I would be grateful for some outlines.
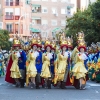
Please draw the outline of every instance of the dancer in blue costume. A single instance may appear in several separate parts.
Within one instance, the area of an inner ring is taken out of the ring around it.
[[[40,89],[39,84],[40,86],[41,81],[41,77],[40,76],[42,68],[42,51],[41,50],[42,46],[41,39],[39,37],[37,41],[38,41],[38,52],[39,54],[36,59],[36,63],[37,73],[35,81],[36,81],[36,89]]]
[[[95,75],[96,73],[96,78],[95,79],[98,84],[100,81],[100,42],[97,42],[97,45],[98,51],[96,55],[97,59],[96,68]]]
[[[19,50],[20,56],[18,60],[18,64],[20,72],[22,77],[20,79],[20,84],[22,89],[24,86],[26,73],[26,54],[24,50],[21,49]]]
[[[10,76],[13,80],[14,78],[14,80],[16,83],[16,87],[24,87],[25,72],[25,66],[26,56],[24,51],[21,51],[20,47],[21,49],[21,42],[17,39],[19,38],[15,38],[13,42],[13,47],[14,51],[13,51],[10,59],[12,59],[12,61],[10,60],[12,63],[10,63],[9,68],[8,70],[7,68],[8,75],[11,75],[8,77],[7,75],[5,76],[9,78],[8,80],[7,78],[5,79],[9,81],[6,82],[11,82]]]
[[[52,76],[53,79],[54,76],[54,61],[55,61],[57,57],[56,52],[56,45],[55,41],[52,41],[52,51],[51,49],[52,55],[52,59],[50,61],[50,68]]]
[[[93,75],[95,72],[95,68],[93,67],[95,64],[92,54],[93,51],[91,47],[89,47],[88,52],[88,63],[87,61],[88,69],[88,76],[90,80],[94,81],[95,79],[93,76]]]

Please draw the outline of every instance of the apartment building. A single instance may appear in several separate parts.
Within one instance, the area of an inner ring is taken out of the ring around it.
[[[98,0],[71,0],[71,3],[75,4],[74,5],[73,9],[71,9],[71,13],[73,14],[78,11],[76,10],[78,9],[82,10],[87,9],[89,4],[92,3],[96,2]]]
[[[69,17],[71,16],[71,8],[74,6],[71,2],[70,4],[70,0],[27,0],[27,6],[29,3],[29,7],[31,3],[31,16],[30,14],[32,21],[31,19],[30,26],[30,31],[33,33],[41,33],[42,37],[50,37],[55,36],[56,33],[63,30],[65,28],[66,24],[66,16]]]
[[[0,0],[0,29],[3,29],[3,18],[2,15],[3,17],[3,13],[2,10],[3,12],[2,0]]]
[[[9,31],[10,32],[10,36],[12,36],[18,33],[18,25],[19,23],[18,22],[21,15],[21,7],[23,6],[23,2],[22,1],[24,0],[2,0],[3,5],[2,3],[3,7],[3,28]],[[23,33],[23,24],[20,25],[21,28],[19,29],[21,29],[21,33]]]
[[[2,1],[3,9],[3,28],[8,30],[10,33],[11,38],[13,35],[18,34],[24,37],[30,36],[34,33],[39,33],[43,36],[41,37],[50,37],[55,36],[56,33],[63,30],[65,28],[66,24],[66,16],[69,17],[73,14],[71,14],[71,10],[74,6],[72,2],[71,4],[71,0],[4,0]]]

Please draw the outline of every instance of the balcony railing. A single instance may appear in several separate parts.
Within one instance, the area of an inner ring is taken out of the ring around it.
[[[19,20],[20,16],[14,15],[16,16],[12,15],[5,15],[5,20]]]
[[[14,20],[14,16],[12,15],[5,15],[5,20]]]
[[[22,2],[5,2],[5,6],[22,6]]]
[[[18,34],[18,29],[14,29],[13,28],[9,29],[5,29],[8,30],[9,33],[12,34]],[[20,29],[20,34],[23,34],[23,29]]]
[[[14,4],[13,3],[15,2],[6,2],[6,6],[13,6]]]
[[[10,34],[13,34],[14,32],[14,30],[12,29],[7,29]]]
[[[15,16],[15,20],[19,20],[20,16]]]

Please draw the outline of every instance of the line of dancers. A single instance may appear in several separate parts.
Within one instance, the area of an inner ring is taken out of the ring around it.
[[[85,89],[86,82],[88,79],[88,67],[89,57],[87,52],[86,51],[87,49],[86,44],[84,38],[84,34],[83,32],[79,32],[77,38],[77,45],[74,49],[73,46],[73,42],[72,38],[69,37],[65,37],[63,34],[59,35],[58,41],[57,39],[56,42],[53,38],[52,40],[48,39],[42,40],[39,36],[35,37],[34,37],[29,41],[29,45],[22,45],[20,40],[17,38],[14,39],[13,44],[11,51],[11,53],[9,56],[6,75],[5,80],[6,81],[10,83],[15,84],[16,87],[20,87],[23,88],[26,86],[28,86],[32,88],[40,89],[40,87],[45,88],[51,89],[53,85],[53,87],[57,87],[62,89],[66,89],[66,86],[73,86],[77,89]]]

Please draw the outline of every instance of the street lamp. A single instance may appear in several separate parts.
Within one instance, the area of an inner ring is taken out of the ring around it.
[[[25,15],[25,19],[27,14],[26,13],[21,16],[20,17],[18,23],[18,36],[20,33],[20,23],[21,17],[22,19]]]
[[[21,18],[25,17],[26,18],[29,14],[30,13],[26,13],[21,16],[20,17],[18,23],[18,36],[20,33],[20,22]],[[31,9],[32,12],[32,3],[31,2],[33,1],[30,0],[29,4],[28,1],[26,1],[28,2],[26,3],[30,5]],[[32,18],[32,15],[31,16]],[[30,19],[30,16],[29,17]]]

